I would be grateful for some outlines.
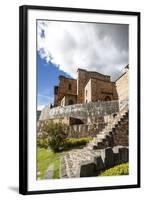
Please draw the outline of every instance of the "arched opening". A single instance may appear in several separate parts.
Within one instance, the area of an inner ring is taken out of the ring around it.
[[[70,99],[68,102],[68,105],[73,105],[74,103],[74,101]]]
[[[111,98],[108,96],[106,96],[104,100],[107,101],[111,101]]]

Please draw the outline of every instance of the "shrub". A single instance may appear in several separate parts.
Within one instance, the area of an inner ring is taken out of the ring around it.
[[[101,176],[113,176],[124,175],[128,175],[129,173],[129,167],[128,163],[125,163],[118,165],[107,170],[106,170],[99,175]]]
[[[68,138],[64,139],[62,147],[63,150],[67,150],[71,149],[75,147],[78,147],[86,145],[87,143],[91,141],[91,138]],[[38,147],[47,149],[49,145],[48,135],[47,138],[41,137],[37,138],[37,143]]]
[[[90,138],[67,138],[68,134],[68,127],[65,125],[61,123],[55,123],[51,121],[47,122],[49,123],[44,124],[44,125],[42,128],[42,134],[37,137],[37,143],[38,147],[43,148],[47,148],[49,147],[56,152],[62,150],[66,150],[71,149],[71,148],[80,146],[85,145],[92,139]]]
[[[80,146],[85,145],[89,142],[90,142],[91,138],[66,138],[64,142],[64,149],[70,149],[71,148]]]
[[[38,147],[47,149],[48,147],[48,138],[37,138],[37,145]]]
[[[48,123],[44,125],[43,130],[43,131],[45,134],[45,138],[43,137],[44,142],[47,138],[48,140],[47,146],[48,145],[49,145],[53,151],[54,150],[56,152],[62,150],[64,147],[64,140],[66,139],[67,135],[67,126],[63,124],[59,123],[48,122]]]

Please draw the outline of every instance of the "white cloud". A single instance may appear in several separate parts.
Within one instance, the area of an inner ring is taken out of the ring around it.
[[[37,108],[38,111],[40,111],[46,106],[44,105],[38,105]]]
[[[51,62],[59,66],[60,69],[74,77],[76,77],[77,68],[81,68],[98,72],[110,75],[114,78],[118,75],[123,68],[128,64],[128,25],[113,25],[97,24],[93,24],[66,22],[58,22],[38,21],[38,50],[41,57],[46,59],[48,63],[51,59]]]

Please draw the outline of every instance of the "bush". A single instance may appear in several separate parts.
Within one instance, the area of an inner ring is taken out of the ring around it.
[[[75,147],[78,147],[86,145],[87,143],[91,141],[91,138],[67,138],[63,141],[62,150],[67,150],[71,149]],[[38,147],[47,149],[49,145],[48,135],[47,138],[41,137],[37,138],[37,143]]]
[[[68,136],[67,126],[63,124],[59,123],[55,123],[51,121],[49,121],[46,125],[45,123],[42,129],[42,134],[38,136],[37,141],[37,143],[38,147],[47,149],[49,147],[56,152],[57,152],[61,150],[66,150],[71,149],[71,148],[80,146],[85,145],[92,139],[90,138],[67,138]]]
[[[80,146],[85,145],[89,142],[90,142],[91,138],[66,138],[64,142],[64,149],[70,149],[71,148]]]
[[[99,175],[101,176],[115,176],[124,175],[128,175],[129,173],[129,167],[128,163],[125,163],[118,165],[107,170],[106,170]]]
[[[54,150],[56,152],[62,150],[64,147],[64,141],[66,138],[68,134],[67,133],[67,126],[63,124],[59,123],[48,122],[48,123],[44,125],[43,130],[45,136],[42,137],[42,138],[43,141],[41,146],[41,139],[39,139],[40,141],[39,140],[38,144],[41,148],[43,144],[44,149],[47,145],[47,147],[50,146],[52,150]]]
[[[47,149],[48,147],[48,138],[37,138],[37,145],[38,147]]]

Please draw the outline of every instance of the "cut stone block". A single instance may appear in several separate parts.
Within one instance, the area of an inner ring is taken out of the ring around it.
[[[122,146],[115,146],[114,148],[113,146],[114,160],[114,165],[117,165],[121,163],[120,158],[119,149],[124,147]]]
[[[95,176],[95,172],[96,166],[94,162],[91,162],[87,163],[81,164],[80,169],[80,177],[86,177]]]
[[[114,155],[111,147],[108,147],[108,148],[101,150],[101,156],[105,166],[108,167],[115,165],[114,164]]]
[[[121,163],[128,162],[129,158],[128,152],[128,148],[126,147],[121,148],[119,149],[120,161]]]
[[[94,158],[95,165],[96,175],[98,175],[100,171],[104,169],[105,167],[105,166],[101,157],[102,156],[98,156]]]

